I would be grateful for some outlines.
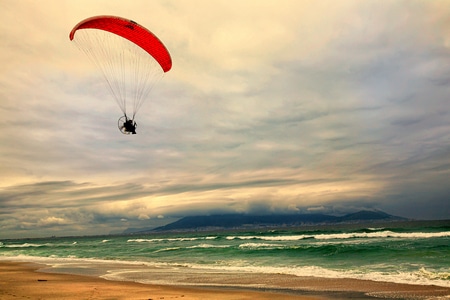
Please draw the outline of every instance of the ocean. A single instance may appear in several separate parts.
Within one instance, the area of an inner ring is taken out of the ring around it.
[[[293,228],[268,229],[264,228],[243,230],[187,232],[183,233],[159,233],[116,236],[95,236],[57,237],[34,239],[0,240],[0,260],[34,262],[50,265],[47,271],[97,276],[113,280],[124,280],[157,284],[213,285],[226,284],[226,282],[208,282],[209,278],[217,278],[217,274],[231,273],[248,274],[283,274],[291,276],[308,276],[326,278],[349,278],[388,282],[450,287],[450,221],[438,221],[430,222],[412,221],[365,225],[355,224]]]

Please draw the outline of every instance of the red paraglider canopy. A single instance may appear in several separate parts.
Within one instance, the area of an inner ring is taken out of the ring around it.
[[[136,44],[150,54],[160,65],[164,72],[168,72],[172,66],[172,62],[171,57],[168,51],[161,41],[152,33],[148,30],[135,22],[124,18],[113,16],[96,16],[83,20],[74,27],[70,33],[70,40],[73,40],[76,31],[82,29],[97,29],[107,31],[120,36]]]

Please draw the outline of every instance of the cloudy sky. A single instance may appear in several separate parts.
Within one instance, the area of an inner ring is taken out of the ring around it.
[[[361,1],[286,1],[212,1],[208,0],[138,1],[46,0],[42,1],[0,0],[0,238],[120,232],[129,227],[150,227],[188,215],[240,212],[256,213],[319,212],[338,214],[363,209],[378,209],[396,215],[419,219],[450,219],[450,1],[427,0]],[[138,134],[131,137],[121,134],[116,126],[121,113],[93,64],[68,39],[69,32],[81,19],[106,14],[133,19],[149,29],[163,41],[172,55],[173,67],[153,89],[137,116]]]

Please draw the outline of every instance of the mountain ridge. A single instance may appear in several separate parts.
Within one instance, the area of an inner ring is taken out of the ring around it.
[[[282,214],[260,215],[238,214],[221,214],[205,216],[192,216],[184,217],[174,222],[151,229],[142,228],[139,232],[135,227],[133,233],[172,231],[191,231],[213,229],[234,229],[238,228],[267,227],[283,227],[308,225],[350,223],[365,222],[388,221],[400,221],[408,219],[391,215],[381,211],[371,211],[363,210],[358,212],[348,214],[341,216],[336,216],[324,214]],[[123,232],[131,233],[129,230]]]

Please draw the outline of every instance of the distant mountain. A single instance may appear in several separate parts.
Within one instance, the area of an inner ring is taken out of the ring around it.
[[[394,221],[407,220],[404,218],[390,215],[380,211],[360,211],[360,212],[349,214],[342,216],[334,216],[322,214],[295,214],[257,215],[235,214],[216,215],[206,216],[195,216],[185,217],[167,225],[155,228],[151,231],[163,231],[194,230],[217,229],[244,228],[263,226],[272,227],[279,227],[296,226],[314,224],[325,224],[357,222],[388,221]]]
[[[359,212],[348,214],[344,216],[340,217],[340,221],[343,222],[353,221],[376,220],[386,220],[393,219],[398,220],[400,219],[405,220],[404,218],[396,217],[380,211],[359,211]]]

